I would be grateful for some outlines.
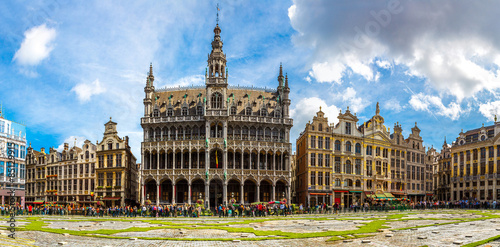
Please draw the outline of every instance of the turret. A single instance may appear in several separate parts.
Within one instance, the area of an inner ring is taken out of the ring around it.
[[[282,65],[280,62],[280,66],[278,80],[279,84],[278,87],[278,91],[281,91],[283,89],[284,79]]]
[[[283,109],[284,117],[287,118],[290,116],[289,113],[289,107],[291,103],[291,101],[289,98],[290,89],[289,86],[288,81],[288,77],[286,73],[285,78],[285,84],[283,98],[283,102],[284,106]]]
[[[145,109],[144,112],[144,116],[147,117],[151,116],[152,110],[153,99],[154,91],[155,90],[153,82],[154,82],[153,69],[152,64],[150,64],[150,67],[146,82],[146,86],[144,89],[145,93],[145,97],[143,101]]]

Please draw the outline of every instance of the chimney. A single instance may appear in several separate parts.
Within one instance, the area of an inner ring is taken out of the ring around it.
[[[43,146],[40,150],[41,153],[45,153],[45,148]]]
[[[69,144],[68,143],[64,143],[64,150],[68,150],[69,148]]]

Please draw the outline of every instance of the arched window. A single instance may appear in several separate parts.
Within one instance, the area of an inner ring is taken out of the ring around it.
[[[281,117],[281,113],[279,109],[276,109],[274,113],[274,117]]]
[[[213,93],[211,99],[211,107],[214,109],[218,109],[222,108],[222,95],[220,93],[216,92],[217,93]]]
[[[89,159],[89,151],[86,151],[85,154],[86,159]]]
[[[355,187],[360,188],[361,186],[361,181],[360,180],[356,180],[355,185]]]
[[[358,142],[355,146],[355,150],[356,154],[361,154],[361,146]]]
[[[341,144],[339,140],[336,140],[335,143],[335,151],[340,151],[341,149]]]
[[[341,185],[341,180],[338,178],[336,178],[335,181],[335,187],[340,187]]]
[[[322,124],[319,124],[318,129],[318,131],[322,131]]]
[[[350,179],[345,179],[344,182],[344,187],[352,187],[352,180]]]
[[[348,174],[352,174],[352,165],[350,160],[347,160],[345,164],[345,173]]]
[[[351,145],[350,141],[348,141],[346,142],[346,146],[345,149],[346,147],[346,152],[351,152]]]

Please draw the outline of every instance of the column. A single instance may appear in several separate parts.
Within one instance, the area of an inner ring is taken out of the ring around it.
[[[191,169],[192,167],[192,156],[191,149],[189,149],[189,159],[188,168]]]
[[[145,185],[144,184],[140,185],[141,187],[141,196],[140,194],[141,201],[141,205],[144,205]]]
[[[257,153],[257,168],[259,171],[258,175],[259,173],[260,175],[260,149]]]
[[[290,187],[288,184],[286,187],[286,195],[287,203],[291,203],[290,192]]]
[[[157,186],[156,201],[156,205],[159,206],[160,196],[160,183],[157,182]]]
[[[226,205],[227,205],[227,181],[224,181],[223,184],[223,204]]]
[[[240,204],[244,204],[244,181],[241,185],[240,198]]]
[[[159,169],[160,161],[159,149],[158,147],[157,154],[157,160],[156,164],[157,162],[157,167],[156,167],[158,172]],[[124,156],[123,158],[125,158]]]
[[[176,192],[175,181],[173,181],[172,184],[172,204],[175,204],[176,200]]]
[[[205,184],[205,206],[206,204],[208,208],[210,208],[209,195],[209,185],[208,180]]]
[[[256,201],[259,202],[260,202],[260,184],[257,184],[256,188],[257,186],[257,197]]]
[[[249,150],[249,169],[253,169],[252,166],[252,150]]]
[[[188,204],[191,205],[192,201],[191,202],[192,192],[192,188],[191,183],[188,183]]]
[[[172,161],[173,165],[173,169],[175,175],[176,162],[175,164],[176,160],[175,162],[176,154],[175,146],[172,151],[173,155],[173,160],[172,158],[173,163]]]
[[[275,192],[275,186],[276,188],[275,184],[271,185],[273,186],[272,189],[272,199],[270,200],[275,201],[276,201]]]
[[[271,170],[269,169],[268,158],[268,154],[266,150],[265,159],[265,170]]]
[[[311,207],[310,202],[310,195],[308,191],[307,193],[307,206]]]
[[[200,153],[198,149],[197,152],[197,160],[196,169],[199,169],[200,167],[200,157],[199,153]]]
[[[244,156],[244,149],[242,149],[241,152],[241,164],[240,162],[242,171],[244,168],[244,162],[243,164],[244,160],[243,158]]]
[[[272,165],[272,169],[274,172],[275,175],[276,167],[276,161],[275,163],[276,159],[276,153],[274,149],[273,152],[273,158]]]

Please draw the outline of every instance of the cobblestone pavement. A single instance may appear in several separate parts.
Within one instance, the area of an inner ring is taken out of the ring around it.
[[[340,215],[295,215],[291,217],[243,218],[222,218],[210,217],[193,219],[180,217],[174,218],[113,218],[63,217],[59,216],[30,218],[20,216],[16,218],[18,227],[30,227],[35,230],[26,231],[19,229],[16,233],[16,239],[7,238],[6,221],[0,221],[0,246],[85,246],[118,246],[122,247],[133,246],[401,246],[416,247],[425,245],[430,246],[458,246],[475,242],[494,237],[499,239],[480,246],[500,246],[500,212],[496,211],[479,211],[449,210],[447,211],[416,211],[348,214]],[[369,226],[374,226],[368,230]]]

